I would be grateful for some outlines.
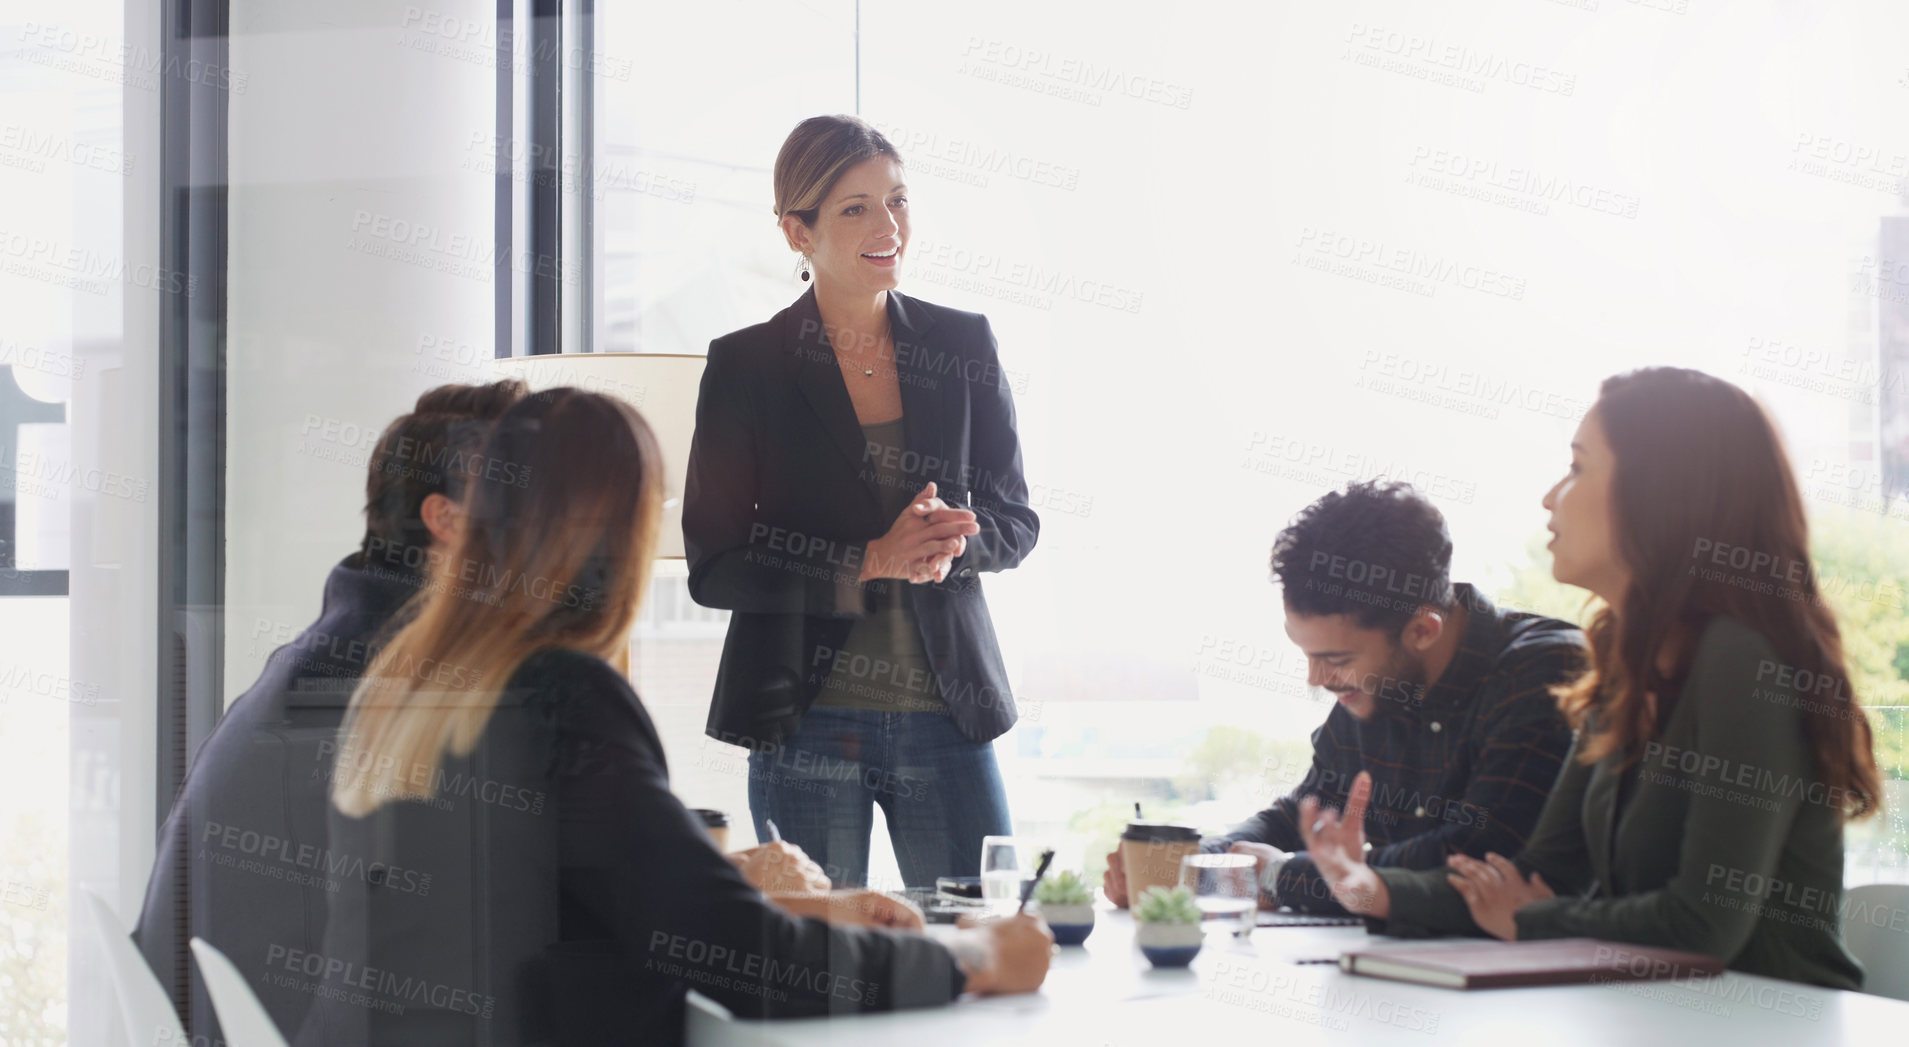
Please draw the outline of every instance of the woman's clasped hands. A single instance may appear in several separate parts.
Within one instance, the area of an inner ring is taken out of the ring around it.
[[[937,485],[931,481],[911,501],[884,535],[868,543],[862,565],[860,581],[888,578],[906,580],[915,584],[945,582],[953,561],[966,553],[966,539],[980,531],[973,510],[950,506],[938,496]]]
[[[1482,930],[1502,940],[1517,939],[1516,913],[1527,904],[1556,896],[1535,870],[1527,879],[1510,860],[1496,853],[1488,853],[1483,861],[1459,853],[1449,856],[1446,863],[1454,872],[1446,878],[1466,901],[1473,919]]]

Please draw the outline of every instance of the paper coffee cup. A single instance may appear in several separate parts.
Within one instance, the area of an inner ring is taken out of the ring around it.
[[[1136,821],[1129,823],[1120,840],[1119,848],[1126,877],[1129,905],[1137,900],[1148,888],[1156,886],[1170,888],[1179,885],[1181,860],[1188,855],[1200,852],[1200,833],[1193,827],[1168,823]]]

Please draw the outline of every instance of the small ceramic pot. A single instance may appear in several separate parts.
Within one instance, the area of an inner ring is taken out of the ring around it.
[[[1204,931],[1198,923],[1153,923],[1137,921],[1135,925],[1135,942],[1151,964],[1156,967],[1183,967],[1189,964],[1199,952],[1204,939]]]
[[[1095,919],[1095,910],[1091,904],[1069,904],[1065,905],[1040,905],[1040,912],[1054,934],[1056,943],[1060,945],[1081,945],[1093,930]]]

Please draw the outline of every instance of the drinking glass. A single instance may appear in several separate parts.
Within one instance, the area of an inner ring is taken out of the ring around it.
[[[990,913],[1000,915],[1012,915],[1019,906],[1022,886],[1033,874],[1033,849],[1027,841],[1010,836],[985,836],[982,845],[980,874],[983,898]]]
[[[1181,862],[1180,883],[1194,894],[1196,905],[1202,915],[1202,923],[1213,929],[1225,929],[1240,937],[1249,936],[1256,924],[1258,885],[1255,858],[1245,854],[1203,854],[1186,855]]]

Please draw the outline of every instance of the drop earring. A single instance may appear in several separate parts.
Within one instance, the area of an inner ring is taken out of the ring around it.
[[[803,282],[809,282],[811,278],[810,262],[806,253],[798,264],[799,276]]]

